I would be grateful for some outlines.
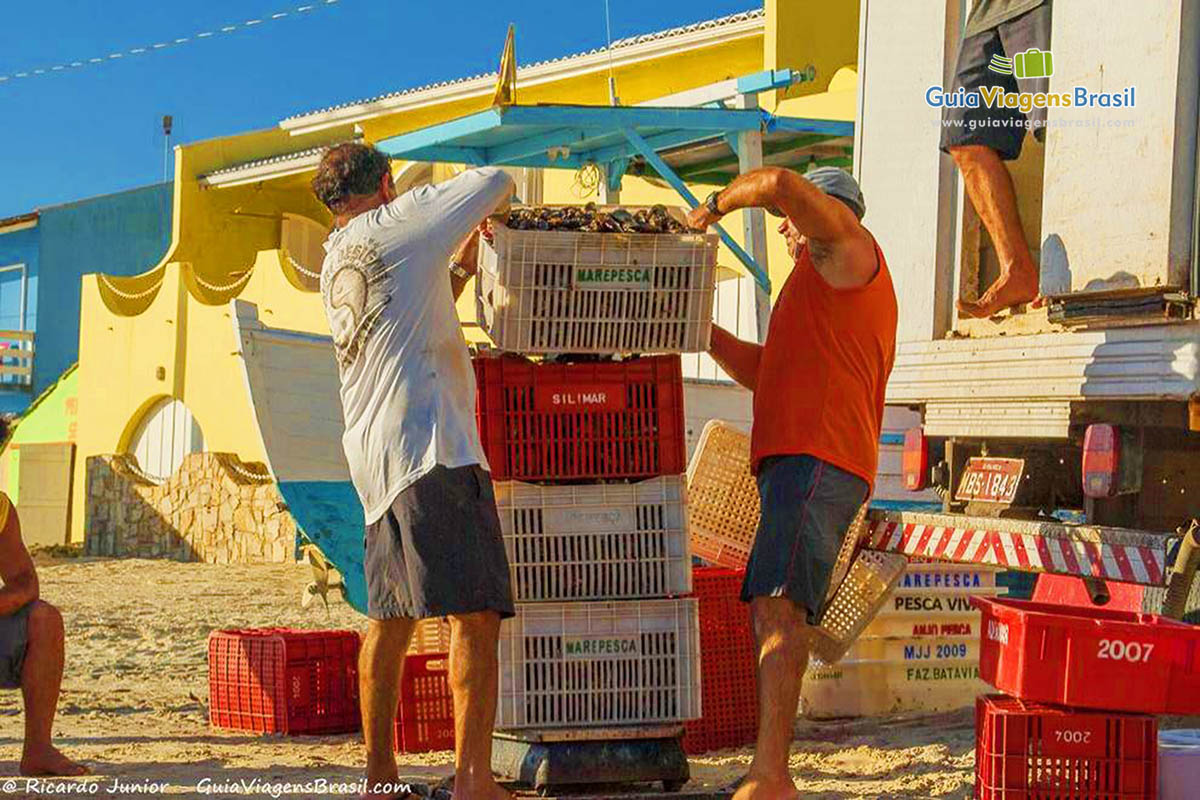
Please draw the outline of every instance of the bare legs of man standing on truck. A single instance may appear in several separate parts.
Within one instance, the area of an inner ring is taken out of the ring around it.
[[[998,153],[990,147],[979,145],[950,147],[950,153],[962,174],[969,199],[990,235],[999,258],[1001,275],[977,301],[960,300],[957,305],[961,314],[974,317],[986,317],[1011,306],[1031,301],[1037,296],[1039,287],[1039,268],[1033,261],[1018,212],[1013,180]]]
[[[990,108],[983,103],[944,109],[941,149],[952,156],[962,175],[969,198],[994,243],[1000,264],[1000,276],[975,300],[958,300],[958,311],[966,317],[988,317],[1004,309],[1034,300],[1039,292],[1039,268],[1033,261],[1021,222],[1013,182],[1003,161],[1019,158],[1027,128],[1043,141],[1045,132],[1046,108],[1033,108],[1027,115],[1014,108]],[[976,0],[966,25],[958,57],[952,91],[978,92],[982,87],[1001,87],[1005,93],[1047,91],[1048,77],[1022,77],[1020,85],[1012,67],[1006,67],[1020,52],[1048,50],[1050,42],[1051,0]]]

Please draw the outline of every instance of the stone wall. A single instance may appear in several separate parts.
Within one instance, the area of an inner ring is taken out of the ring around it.
[[[87,458],[87,495],[85,525],[85,552],[90,555],[160,558],[215,563],[248,563],[283,562],[295,558],[297,529],[263,464],[244,464],[234,454],[205,452],[187,455],[179,469],[165,483],[157,484],[142,473],[132,455],[102,455]]]

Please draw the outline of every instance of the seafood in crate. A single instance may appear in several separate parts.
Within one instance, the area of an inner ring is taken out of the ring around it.
[[[477,319],[499,349],[528,354],[579,353],[687,353],[707,350],[711,331],[719,236],[701,232],[676,232],[684,223],[680,209],[646,209],[599,207],[592,216],[585,210],[554,215],[555,209],[517,209],[507,218],[519,227],[509,226],[506,220],[493,219],[493,241],[481,243],[476,287]]]

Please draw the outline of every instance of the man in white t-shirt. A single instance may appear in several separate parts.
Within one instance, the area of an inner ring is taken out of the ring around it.
[[[334,228],[327,241],[320,286],[338,360],[345,427],[343,444],[352,479],[366,512],[365,555],[369,626],[360,657],[360,686],[370,796],[393,796],[384,786],[398,781],[392,741],[402,664],[416,618],[449,616],[451,624],[450,679],[455,705],[456,763],[454,795],[472,800],[492,800],[509,796],[491,777],[491,737],[497,698],[499,621],[514,614],[513,596],[492,485],[475,420],[475,379],[454,303],[474,269],[479,227],[488,215],[507,206],[515,188],[511,178],[497,169],[473,169],[436,186],[425,185],[397,196],[387,156],[369,145],[348,142],[326,151],[311,186],[334,216]]]

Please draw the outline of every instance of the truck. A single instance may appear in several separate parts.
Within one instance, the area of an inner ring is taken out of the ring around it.
[[[869,204],[865,222],[888,257],[900,308],[896,359],[885,402],[919,415],[919,424],[904,434],[903,477],[905,489],[937,493],[941,513],[879,515],[874,521],[878,547],[918,555],[948,555],[976,530],[996,535],[979,551],[1004,566],[1085,576],[1094,601],[1106,599],[1104,579],[1161,587],[1145,596],[1148,609],[1158,600],[1179,540],[1175,533],[1200,511],[1200,318],[1198,123],[1200,119],[1200,3],[1190,0],[1151,0],[1136,4],[1053,0],[1050,53],[1045,60],[1050,95],[1060,95],[1048,110],[1044,144],[1027,131],[1021,157],[1009,163],[1028,244],[1039,268],[1041,301],[988,320],[960,317],[955,300],[977,298],[999,273],[996,254],[951,158],[938,147],[968,4],[962,0],[862,0],[860,7],[858,122],[855,135],[855,171]]]

